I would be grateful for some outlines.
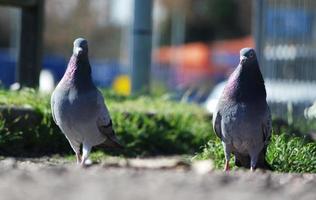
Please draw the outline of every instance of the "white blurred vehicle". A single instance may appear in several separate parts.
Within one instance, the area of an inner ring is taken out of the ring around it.
[[[316,101],[316,82],[314,81],[308,82],[304,81],[284,80],[275,80],[265,79],[265,83],[267,94],[267,100],[269,104],[281,104],[285,105],[289,107],[288,105],[303,105],[306,107],[310,105]],[[208,112],[213,113],[216,107],[217,103],[224,88],[226,84],[226,81],[224,81],[215,86],[213,90],[205,102],[203,106],[205,107]],[[302,113],[303,113],[303,108]]]
[[[206,100],[203,106],[208,112],[213,113],[217,105],[217,103],[223,91],[226,84],[226,81],[225,81],[216,85]]]

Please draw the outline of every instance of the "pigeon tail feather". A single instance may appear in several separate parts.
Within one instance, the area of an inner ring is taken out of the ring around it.
[[[258,160],[256,166],[256,168],[261,169],[267,170],[271,170],[272,171],[273,169],[271,165],[265,160],[267,148],[265,148],[267,147],[263,148],[259,155]],[[250,168],[250,156],[248,155],[243,155],[238,153],[234,153],[235,155],[235,165],[239,167]]]

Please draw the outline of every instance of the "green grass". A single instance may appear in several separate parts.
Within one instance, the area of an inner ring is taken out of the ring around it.
[[[224,155],[222,145],[220,141],[213,132],[211,125],[211,121],[207,114],[199,106],[171,101],[166,97],[150,97],[146,96],[132,97],[119,96],[110,91],[103,90],[103,93],[113,120],[114,127],[119,138],[126,147],[125,151],[111,152],[96,148],[91,155],[91,159],[95,161],[100,161],[110,154],[129,157],[182,154],[192,155],[194,159],[213,159],[217,168],[219,169],[223,168],[224,160]],[[32,156],[60,154],[69,160],[74,161],[75,158],[67,141],[56,125],[53,123],[50,108],[50,96],[39,94],[34,90],[30,89],[26,89],[18,92],[9,92],[4,90],[0,90],[0,105],[30,107],[42,116],[41,122],[32,126],[20,127],[19,122],[23,117],[10,121],[0,117],[0,155],[19,156]],[[316,126],[315,121],[300,121],[290,126],[286,124],[274,130],[278,130],[279,134],[274,134],[268,149],[267,158],[268,162],[279,172],[311,172],[316,173],[316,143],[294,135],[304,133],[315,130]]]
[[[267,152],[267,160],[276,171],[281,172],[303,172],[316,173],[316,142],[312,142],[305,139],[301,137],[293,136],[284,133],[280,135],[273,135],[269,146]],[[215,138],[217,139],[210,140],[204,147],[202,152],[196,154],[193,158],[197,160],[210,159],[210,158],[214,160],[216,168],[223,169],[225,159],[222,145],[219,139]],[[234,162],[232,158],[230,165],[234,167]]]
[[[157,113],[157,112],[165,114],[192,114],[196,115],[201,116],[205,115],[205,111],[196,105],[192,104],[188,104],[170,101],[167,96],[159,97],[140,96],[134,97],[129,97],[117,95],[111,90],[101,90],[105,98],[106,103],[110,111],[117,112],[128,112],[151,113]],[[0,105],[13,105],[25,107],[32,107],[37,111],[43,113],[50,113],[50,95],[38,93],[35,89],[27,88],[20,91],[14,91],[0,90]]]
[[[301,137],[291,136],[284,134],[281,135],[272,137],[271,143],[268,148],[267,159],[269,163],[271,163],[274,168],[281,172],[307,172],[316,173],[316,142],[310,142]]]
[[[49,95],[47,95],[39,93],[35,90],[30,88],[27,88],[20,91],[14,91],[0,90],[0,106],[3,105],[12,105],[35,109],[35,111],[42,114],[47,115],[51,113],[50,108],[50,104]]]

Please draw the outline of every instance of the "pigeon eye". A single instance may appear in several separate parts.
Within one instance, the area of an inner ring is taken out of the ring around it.
[[[253,52],[250,52],[249,56],[252,57],[253,57],[254,53],[253,55]]]

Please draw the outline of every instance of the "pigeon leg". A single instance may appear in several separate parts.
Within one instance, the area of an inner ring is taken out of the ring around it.
[[[225,160],[225,164],[224,171],[229,172],[230,171],[229,160]]]
[[[76,152],[77,165],[78,164],[82,163],[81,162],[81,155],[79,151],[78,153]]]
[[[82,157],[81,162],[81,166],[85,166],[87,160],[92,147],[91,146],[84,143],[83,144]]]
[[[82,163],[81,162],[80,147],[80,143],[77,142],[73,140],[68,139],[69,142],[72,148],[76,155],[77,163],[78,164]]]
[[[231,155],[231,146],[228,144],[223,143],[224,150],[225,154],[225,164],[224,171],[228,172],[230,169],[229,163]]]
[[[250,155],[250,169],[252,172],[255,171],[258,159],[258,155],[253,153],[253,154]]]

